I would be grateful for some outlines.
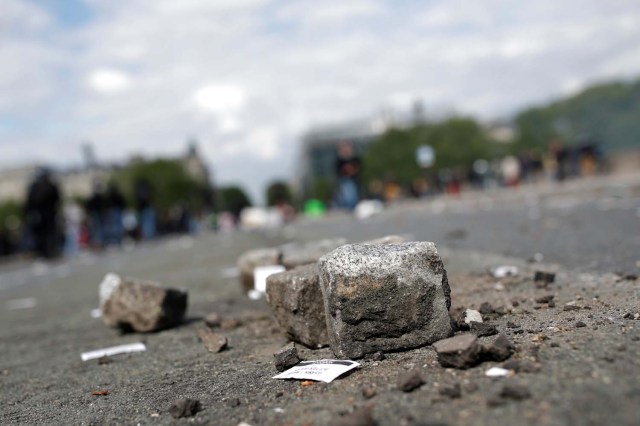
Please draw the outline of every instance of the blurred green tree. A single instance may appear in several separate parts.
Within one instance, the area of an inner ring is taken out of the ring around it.
[[[242,188],[237,186],[218,187],[218,192],[220,211],[228,211],[238,217],[243,208],[252,206],[251,200]]]
[[[268,185],[266,191],[266,198],[268,206],[273,206],[280,202],[291,204],[293,199],[291,190],[289,186],[286,182],[282,181],[275,181]]]

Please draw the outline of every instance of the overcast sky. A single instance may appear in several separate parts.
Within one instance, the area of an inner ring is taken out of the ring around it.
[[[384,108],[406,108],[417,98],[423,99],[426,110],[451,109],[486,119],[508,116],[522,107],[572,93],[591,82],[640,76],[640,7],[637,0],[507,0],[469,1],[369,0],[277,1],[261,0],[0,0],[0,166],[47,161],[56,164],[80,163],[80,142],[92,140],[99,160],[121,160],[134,153],[169,156],[186,150],[186,138],[196,137],[219,182],[241,182],[256,194],[267,180],[292,175],[298,137],[312,125],[368,116]]]

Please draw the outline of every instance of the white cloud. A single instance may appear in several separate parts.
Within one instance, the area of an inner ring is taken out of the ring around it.
[[[107,95],[116,94],[125,91],[131,87],[132,81],[131,77],[126,73],[122,71],[114,69],[100,69],[92,72],[89,77],[89,84],[96,92]]]
[[[197,106],[204,110],[219,114],[229,113],[239,111],[245,105],[246,97],[244,90],[239,87],[231,85],[208,85],[197,90],[193,96],[193,98]]]

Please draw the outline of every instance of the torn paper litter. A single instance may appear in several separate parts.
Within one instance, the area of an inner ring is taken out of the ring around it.
[[[361,365],[355,361],[347,360],[324,359],[326,360],[306,361],[302,361],[295,366],[273,377],[273,379],[296,379],[322,381],[328,384],[341,375]]]

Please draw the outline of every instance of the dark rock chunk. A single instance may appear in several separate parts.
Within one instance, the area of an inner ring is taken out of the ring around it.
[[[575,324],[576,329],[577,328],[581,328],[586,327],[586,324],[585,323],[581,321],[577,321]]]
[[[267,300],[271,307],[277,322],[289,339],[311,348],[316,348],[328,345],[327,327],[325,310],[316,264],[301,267],[269,276],[267,280]]]
[[[515,383],[505,383],[500,392],[500,396],[507,399],[518,400],[518,401],[530,398],[531,394],[528,388],[522,385]]]
[[[492,305],[488,302],[483,302],[478,310],[482,315],[489,315],[494,313],[495,311]]]
[[[484,359],[495,361],[503,361],[510,357],[515,350],[514,344],[503,334],[499,334],[497,338],[493,339],[492,341],[487,344],[483,345],[482,351],[482,355]]]
[[[300,358],[298,356],[297,350],[295,347],[294,343],[290,343],[282,348],[274,354],[275,360],[275,366],[278,371],[282,372],[294,366],[300,362]]]
[[[198,331],[198,335],[200,339],[204,345],[210,352],[217,353],[223,350],[227,347],[227,338],[223,334],[214,332],[208,329],[203,328]]]
[[[460,398],[462,395],[461,384],[457,383],[451,386],[446,386],[440,389],[439,393],[444,396],[446,396],[453,399]]]
[[[535,271],[534,276],[534,283],[535,283],[537,287],[545,287],[554,282],[555,280],[555,273],[546,272],[542,271]]]
[[[102,312],[102,320],[106,325],[139,332],[152,332],[180,324],[183,320],[187,306],[187,291],[165,288],[156,283],[143,281],[129,278],[124,279],[114,274],[107,274],[100,286],[100,308]]]
[[[411,392],[416,389],[420,387],[425,383],[419,370],[414,369],[403,373],[398,377],[397,384],[398,389],[404,392]]]
[[[386,359],[386,358],[385,354],[381,351],[379,351],[372,354],[368,354],[363,357],[367,360],[374,361],[382,361]]]
[[[433,344],[438,356],[438,360],[441,365],[445,367],[450,367],[464,369],[472,367],[476,365],[480,362],[480,358],[482,347],[478,344],[476,336],[472,334],[462,334],[447,339],[441,340]]]
[[[498,334],[498,331],[495,325],[488,323],[470,322],[470,331],[474,334],[479,337],[490,336]]]
[[[191,417],[198,413],[201,409],[201,405],[198,400],[190,399],[180,399],[175,401],[168,410],[172,417],[175,418]]]
[[[448,336],[453,332],[448,312],[450,305],[450,291],[444,267],[434,244],[426,242],[379,245],[353,244],[340,247],[320,259],[319,264],[321,286],[325,303],[329,341],[335,356],[354,359],[361,358],[368,353],[408,349],[424,346]]]
[[[554,298],[555,296],[552,294],[548,294],[543,296],[542,296],[535,299],[536,303],[542,304],[551,302]]]
[[[508,322],[506,324],[507,328],[519,328],[521,327],[517,324],[510,321],[506,321]]]
[[[232,408],[237,407],[241,405],[241,400],[240,402],[239,398],[231,398],[227,400],[226,403],[227,406]]]

